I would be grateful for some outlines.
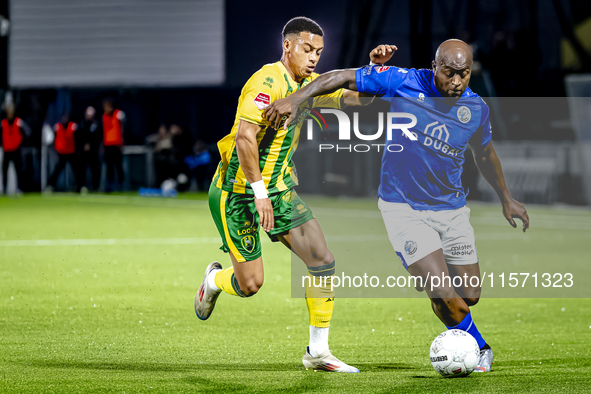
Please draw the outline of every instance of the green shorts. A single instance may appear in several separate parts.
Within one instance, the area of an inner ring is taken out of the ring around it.
[[[259,220],[254,201],[254,195],[229,192],[218,188],[212,183],[209,190],[209,205],[211,214],[224,244],[220,249],[227,253],[231,252],[238,262],[253,261],[261,256],[261,250],[259,232]],[[286,234],[292,229],[314,219],[314,215],[306,204],[293,189],[271,194],[269,198],[273,206],[274,219],[275,223],[274,229],[267,233],[273,242],[278,242],[277,236]]]

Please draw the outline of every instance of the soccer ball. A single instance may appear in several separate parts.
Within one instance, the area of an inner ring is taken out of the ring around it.
[[[432,343],[430,349],[430,360],[435,370],[444,377],[461,377],[469,375],[476,368],[480,354],[480,350],[477,342],[472,335],[464,331],[456,329],[453,329],[439,334]]]

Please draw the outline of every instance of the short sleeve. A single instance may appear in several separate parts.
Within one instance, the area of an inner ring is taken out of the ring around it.
[[[486,103],[482,99],[482,111],[481,122],[479,127],[476,132],[471,138],[469,142],[471,146],[479,146],[484,147],[489,144],[492,139],[492,130],[489,113],[489,108]]]
[[[261,70],[253,75],[245,85],[242,92],[242,96],[237,111],[239,119],[263,126],[268,126],[267,121],[262,118],[262,112],[272,102],[281,98],[280,85],[281,81],[275,75],[270,72],[266,73]]]
[[[407,77],[409,70],[391,66],[374,66],[368,65],[357,70],[356,75],[356,80],[357,90],[361,93],[367,93],[379,96],[393,97],[397,90]]]
[[[342,106],[342,101],[341,99],[343,95],[344,89],[339,89],[332,93],[320,96],[314,98],[313,107],[317,107],[332,108],[340,109]]]

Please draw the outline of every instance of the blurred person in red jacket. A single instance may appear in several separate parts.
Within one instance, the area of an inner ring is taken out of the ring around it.
[[[59,175],[69,161],[76,179],[77,189],[78,193],[83,185],[81,181],[80,172],[81,168],[76,153],[76,138],[75,134],[78,129],[78,125],[74,122],[70,122],[68,113],[62,116],[61,122],[54,125],[55,134],[54,145],[59,157],[59,160],[48,182],[48,186],[45,190],[50,192],[55,189]]]
[[[2,165],[3,185],[3,193],[7,194],[8,169],[10,162],[13,162],[16,171],[17,179],[17,187],[16,194],[21,194],[20,188],[20,184],[22,173],[22,165],[21,146],[24,137],[30,135],[30,129],[23,120],[15,116],[15,109],[13,104],[8,104],[6,110],[6,118],[1,121],[2,131],[0,134],[0,144],[3,149],[3,161]]]
[[[114,190],[121,190],[124,178],[124,174],[122,166],[122,162],[123,156],[122,151],[124,142],[123,133],[125,115],[123,111],[114,108],[113,100],[109,98],[103,99],[103,107],[104,113],[102,117],[103,138],[104,152],[104,158],[107,168],[107,186],[106,191],[110,192]],[[115,171],[117,171],[117,183],[115,183]]]

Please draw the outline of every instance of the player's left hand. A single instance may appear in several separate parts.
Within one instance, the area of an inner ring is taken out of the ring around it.
[[[394,45],[383,44],[378,46],[371,51],[369,55],[371,63],[380,65],[384,64],[390,60],[394,53],[398,48]]]
[[[511,198],[511,199],[503,204],[503,215],[513,228],[517,228],[517,225],[513,219],[518,217],[523,223],[523,233],[529,228],[529,217],[525,208],[523,204]]]
[[[259,199],[255,198],[255,206],[257,210],[259,217],[259,222],[264,231],[267,232],[271,231],[274,227],[274,218],[273,207],[271,202],[269,198],[263,198]]]
[[[291,99],[287,97],[275,101],[265,108],[261,116],[268,121],[272,127],[276,130],[279,128],[284,117],[290,116],[292,111],[291,106]]]

